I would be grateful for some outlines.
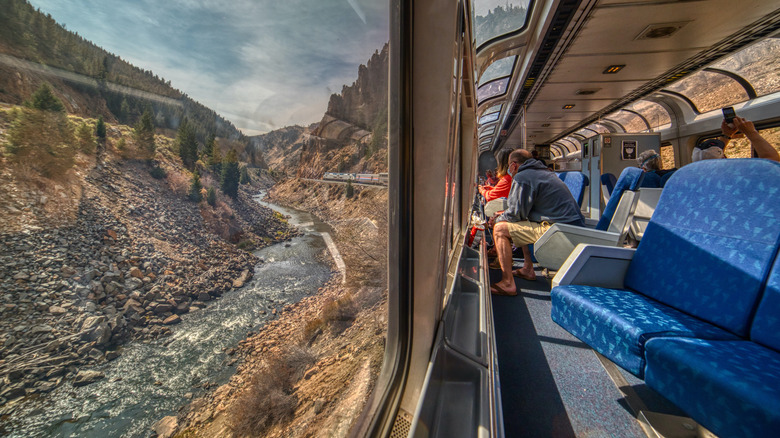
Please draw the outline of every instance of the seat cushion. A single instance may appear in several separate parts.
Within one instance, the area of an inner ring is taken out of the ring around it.
[[[575,285],[553,287],[552,293],[552,319],[572,334],[623,368],[640,378],[644,375],[644,343],[654,336],[679,337],[695,337],[707,339],[738,339],[734,335],[635,292],[624,290]]]
[[[750,334],[750,338],[754,341],[774,349],[780,351],[780,257],[776,258],[761,300],[752,323]],[[776,245],[780,245],[779,241]]]
[[[707,160],[690,164],[678,170],[665,188],[626,274],[625,286],[682,311],[747,338],[750,320],[756,307],[762,286],[769,273],[780,233],[780,163],[757,159],[736,159],[732,160]]]
[[[647,384],[686,412],[692,418],[717,435],[723,437],[777,437],[780,429],[780,353],[749,341],[710,341],[695,339],[671,338],[653,338],[646,343],[646,356],[647,362],[645,379]]]

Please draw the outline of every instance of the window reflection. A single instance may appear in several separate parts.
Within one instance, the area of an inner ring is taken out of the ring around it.
[[[652,129],[656,130],[665,129],[671,127],[671,119],[668,112],[658,103],[646,100],[641,100],[631,104],[628,108],[641,114],[645,118]]]
[[[764,95],[780,91],[780,65],[776,62],[767,62],[767,60],[775,60],[780,58],[780,38],[766,38],[712,65],[712,67],[732,72],[746,79],[754,88],[758,96]]]
[[[495,79],[502,77],[511,75],[516,56],[511,56],[509,57],[503,58],[496,61],[491,64],[480,77],[479,85],[482,85]]]
[[[506,92],[510,77],[506,78],[500,79],[486,84],[478,88],[477,93],[477,99],[479,103],[487,99],[501,95]]]
[[[684,95],[690,99],[695,105],[697,110],[702,113],[748,100],[747,94],[744,88],[737,82],[733,79],[723,74],[705,71],[700,71],[671,85],[667,89]]]
[[[476,0],[473,4],[472,16],[473,20],[474,32],[477,47],[494,38],[520,29],[525,25],[528,11],[529,0],[518,0],[510,2],[507,0]]]

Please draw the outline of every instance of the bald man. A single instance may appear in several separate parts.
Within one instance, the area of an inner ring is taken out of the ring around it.
[[[494,239],[502,274],[501,280],[490,287],[493,294],[513,296],[517,294],[513,275],[528,280],[536,280],[531,254],[528,245],[535,243],[553,223],[561,223],[584,226],[584,220],[578,204],[567,187],[554,172],[550,172],[543,162],[533,158],[531,152],[520,148],[510,154],[508,172],[514,177],[507,201],[508,205],[504,213],[497,217],[494,229]],[[523,249],[524,263],[522,268],[513,271],[512,244]]]

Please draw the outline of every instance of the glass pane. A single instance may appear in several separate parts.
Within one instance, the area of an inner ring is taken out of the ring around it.
[[[146,436],[155,422],[196,398],[206,401],[192,412],[197,417],[224,401],[226,426],[247,436],[269,436],[255,416],[260,411],[297,426],[305,414],[308,431],[329,429],[312,421],[311,409],[296,410],[296,400],[321,400],[323,412],[339,412],[337,436],[351,430],[371,394],[383,359],[388,317],[388,181],[388,148],[393,148],[388,126],[389,3],[384,0],[309,2],[272,2],[176,1],[0,0],[0,263],[4,268],[0,277],[0,367],[24,369],[26,375],[0,381],[1,436]],[[307,158],[296,144],[309,133],[329,149],[316,159]],[[327,387],[306,385],[303,372],[310,369],[343,380]],[[76,368],[102,377],[83,388],[71,384]],[[211,398],[232,376],[247,383],[242,390]],[[180,436],[194,436],[195,424],[183,419],[178,424]],[[271,187],[257,185],[265,173],[281,177]],[[302,167],[314,183],[292,178]],[[329,102],[338,102],[338,114],[325,114]],[[266,403],[268,393],[278,394],[275,405]],[[33,395],[4,406],[17,395]]]
[[[482,85],[495,79],[502,77],[511,75],[516,56],[505,57],[492,63],[481,76],[479,81],[479,85]]]
[[[588,128],[596,131],[602,134],[605,134],[610,132],[608,128],[600,124],[595,123],[590,125],[589,124]]]
[[[668,90],[677,92],[687,96],[701,113],[732,105],[739,102],[745,101],[749,98],[743,87],[733,79],[723,74],[704,71],[700,71],[667,87]]]
[[[607,116],[606,119],[612,120],[622,125],[626,132],[639,132],[646,131],[647,127],[643,120],[637,115],[627,111],[618,111]]]
[[[480,137],[484,137],[486,135],[490,135],[494,133],[495,131],[496,126],[495,124],[484,128],[480,133]]]
[[[660,153],[662,161],[662,169],[672,169],[676,167],[676,165],[674,153],[674,149],[673,145],[669,144],[663,144],[660,148]]]
[[[752,158],[752,149],[749,141],[745,138],[731,139],[724,152],[727,158]],[[766,129],[759,130],[759,134],[771,144],[780,152],[780,126]]]
[[[492,114],[490,113],[499,112],[501,109],[503,104],[499,104],[489,107],[483,114],[483,115]]]
[[[481,125],[488,123],[493,122],[497,120],[500,114],[501,113],[498,112],[494,113],[485,115],[480,118],[478,123]]]
[[[492,139],[492,136],[490,136],[480,141],[480,145],[485,145],[491,143]]]
[[[665,129],[671,127],[671,120],[669,114],[660,104],[646,100],[640,100],[627,107],[628,108],[641,114],[647,121],[654,130]]]
[[[597,134],[587,129],[584,129],[584,128],[580,130],[575,133],[585,138],[586,139],[594,136],[597,135]]]
[[[507,88],[508,84],[510,78],[506,78],[497,80],[486,84],[478,88],[477,93],[477,99],[479,103],[487,99],[501,95],[505,93]]]
[[[740,51],[712,65],[712,67],[733,72],[746,79],[754,88],[758,96],[780,91],[780,63],[776,62],[780,55],[780,38],[767,38]],[[767,60],[774,60],[774,62],[767,62]]]
[[[528,11],[529,0],[517,0],[513,1],[503,0],[475,0],[473,4],[472,16],[473,27],[474,25],[473,33],[475,37],[477,47],[490,40],[496,37],[512,32],[521,28],[525,25]]]

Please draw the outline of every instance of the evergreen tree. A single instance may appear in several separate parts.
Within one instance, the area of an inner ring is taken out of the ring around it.
[[[213,152],[209,159],[208,163],[212,170],[216,175],[221,175],[222,169],[222,157],[218,145],[215,144],[214,147]]]
[[[138,146],[145,158],[152,158],[156,150],[155,139],[154,141],[155,128],[153,118],[151,111],[147,108],[139,121],[135,126],[134,131],[135,139]]]
[[[239,181],[240,177],[239,166],[237,156],[235,150],[231,150],[222,162],[221,183],[221,188],[224,193],[233,198],[236,198],[238,194]]]
[[[44,82],[36,91],[32,96],[30,101],[27,102],[27,106],[33,109],[45,111],[60,112],[66,112],[63,103],[53,94],[49,84]]]
[[[216,203],[216,191],[213,187],[209,187],[207,191],[207,197],[206,199],[208,204],[213,207]]]
[[[128,103],[126,99],[124,98],[123,98],[120,105],[120,111],[118,117],[120,121],[125,123],[129,123],[130,113],[130,108]]]
[[[247,184],[251,182],[248,172],[247,166],[242,166],[240,169],[240,181],[239,179],[240,184]]]
[[[16,118],[12,123],[7,132],[8,145],[7,150],[10,154],[10,161],[26,165],[36,170],[46,177],[57,177],[62,175],[73,166],[76,149],[73,128],[64,111],[50,111],[30,109],[25,109],[16,113]]]
[[[198,146],[194,131],[189,123],[187,118],[184,118],[178,129],[177,142],[181,159],[184,166],[191,169],[197,160],[197,150]]]
[[[95,134],[99,142],[104,143],[106,138],[106,126],[104,122],[103,116],[101,115],[98,119],[96,126]]]
[[[203,154],[204,157],[208,157],[209,160],[212,156],[213,156],[215,148],[216,140],[216,136],[212,133],[211,133],[208,138],[206,142]]]
[[[346,186],[345,193],[346,198],[352,198],[354,194],[354,190],[351,180],[347,180]]]
[[[191,178],[191,182],[188,194],[189,199],[195,202],[200,202],[202,199],[201,191],[202,187],[200,180],[200,173],[196,170],[193,174]]]
[[[76,134],[78,144],[81,151],[87,154],[91,154],[95,152],[95,139],[92,133],[92,129],[90,127],[86,122],[82,122],[77,131]]]

